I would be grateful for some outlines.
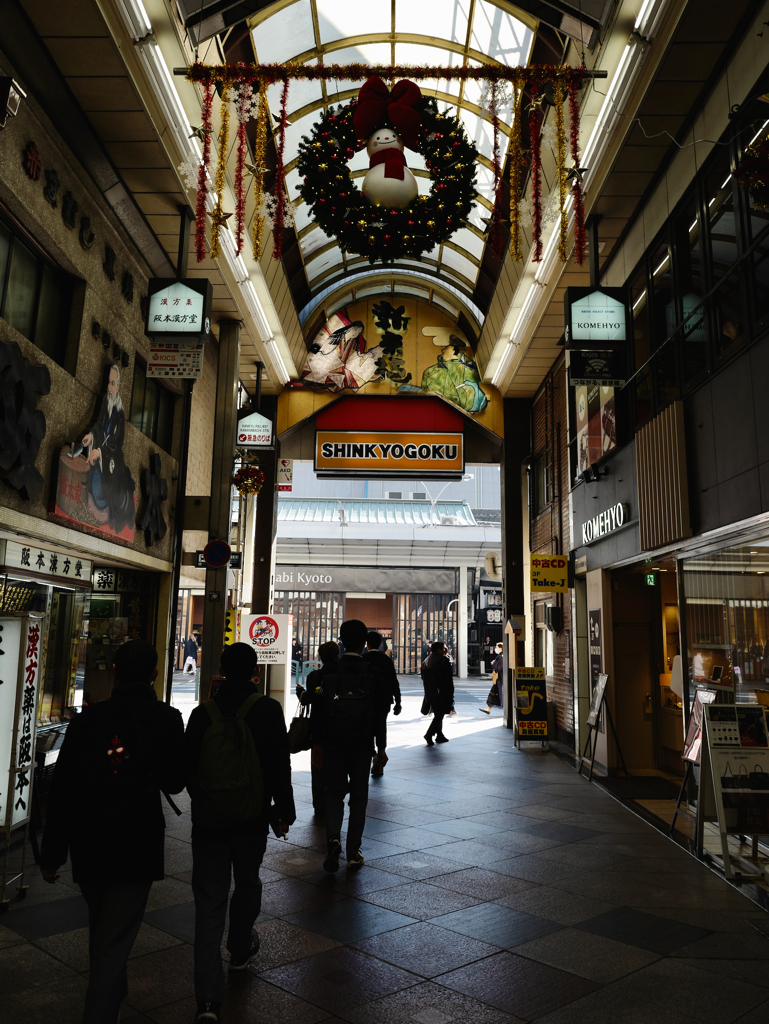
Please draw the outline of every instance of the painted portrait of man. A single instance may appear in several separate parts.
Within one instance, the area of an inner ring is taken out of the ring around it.
[[[106,393],[102,399],[97,417],[91,429],[82,439],[83,449],[90,468],[88,483],[89,497],[97,513],[106,514],[110,528],[119,535],[125,527],[133,530],[135,516],[134,481],[124,460],[123,449],[125,434],[125,412],[119,391],[120,381],[120,369],[114,363],[110,368]]]

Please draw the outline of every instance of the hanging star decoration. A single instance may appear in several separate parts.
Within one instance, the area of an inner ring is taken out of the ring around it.
[[[566,170],[566,181],[574,180],[582,184],[584,180],[584,176],[590,169],[586,167],[574,166]]]
[[[264,173],[269,173],[269,168],[265,166],[259,166],[255,164],[249,163],[245,163],[244,168],[248,175],[253,176],[259,173],[266,174]]]
[[[534,97],[526,108],[527,113],[531,114],[533,111],[537,110],[541,112],[544,100],[544,95],[538,95]]]
[[[217,203],[213,210],[210,212],[210,216],[214,224],[220,227],[225,226],[228,220],[232,215],[232,213],[223,211],[220,203]]]
[[[207,136],[212,135],[212,129],[208,128],[203,125],[195,126],[191,126],[191,133],[188,137],[189,139],[198,138],[201,142],[205,142]]]

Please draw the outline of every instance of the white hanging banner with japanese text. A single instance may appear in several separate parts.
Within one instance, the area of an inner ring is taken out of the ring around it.
[[[43,635],[43,616],[29,615],[26,619],[22,637],[22,673],[20,681],[21,698],[17,723],[16,760],[11,826],[15,828],[25,823],[31,817],[31,804],[37,719],[38,692]]]

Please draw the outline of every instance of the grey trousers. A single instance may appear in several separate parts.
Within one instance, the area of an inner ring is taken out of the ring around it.
[[[231,879],[234,874],[235,887],[229,902],[229,925],[227,949],[236,959],[247,955],[250,946],[252,929],[261,907],[262,889],[259,871],[267,843],[267,827],[262,834],[254,835],[223,834],[216,838],[192,839],[193,862],[192,887],[195,906],[194,983],[197,1003],[210,1001],[220,1004],[224,1001],[225,984],[221,953],[221,943],[225,925]]]
[[[372,755],[371,750],[357,751],[332,750],[327,747],[324,752],[325,817],[327,839],[340,836],[344,815],[344,797],[349,785],[349,818],[346,845],[348,859],[359,852],[362,840],[368,796],[369,774],[371,769]]]
[[[127,881],[111,884],[80,884],[81,892],[88,906],[89,924],[89,951],[90,973],[82,1024],[116,1024],[119,1017],[121,1004],[128,991],[126,968],[127,960],[141,925],[152,881]]]

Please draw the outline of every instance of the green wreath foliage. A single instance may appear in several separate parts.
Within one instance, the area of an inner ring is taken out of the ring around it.
[[[432,185],[429,194],[417,196],[405,209],[390,209],[370,203],[353,181],[347,163],[362,147],[355,134],[352,117],[358,100],[337,108],[329,108],[317,124],[311,135],[302,139],[299,149],[298,172],[304,179],[299,191],[310,209],[314,219],[327,235],[337,238],[342,251],[367,257],[370,263],[377,261],[388,263],[407,257],[418,259],[437,244],[448,239],[469,215],[475,195],[477,149],[468,139],[463,126],[457,117],[440,113],[435,98],[425,97],[421,108],[422,126],[418,148],[431,175]],[[389,127],[388,121],[378,127]]]

